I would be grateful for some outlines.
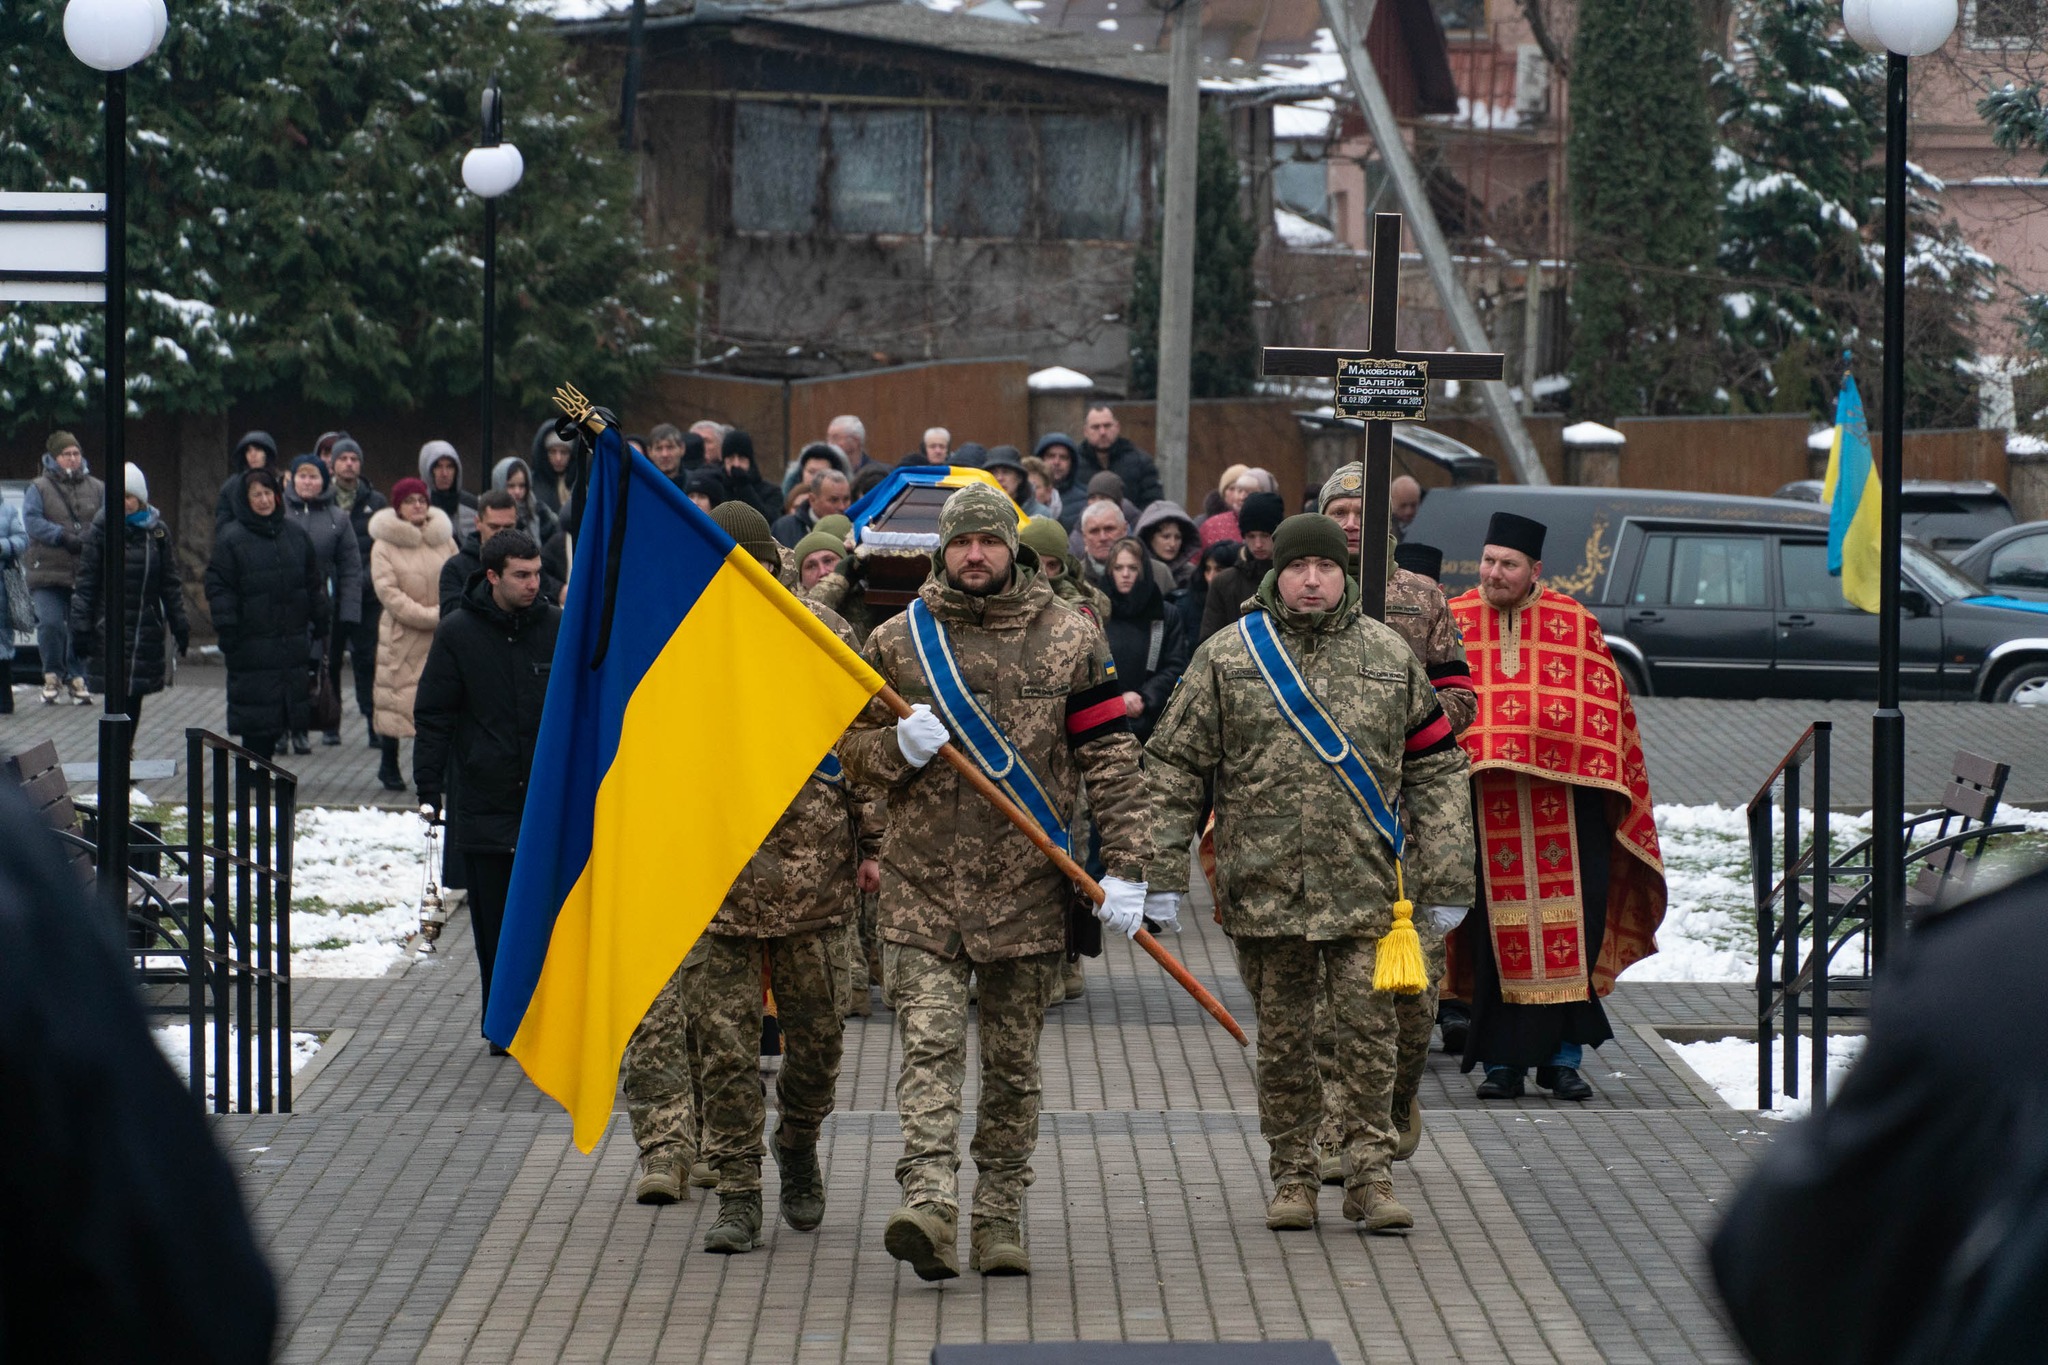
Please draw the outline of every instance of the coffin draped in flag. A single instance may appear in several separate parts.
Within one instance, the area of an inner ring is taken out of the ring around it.
[[[485,1023],[488,1037],[509,1049],[537,1085],[569,1110],[578,1148],[592,1150],[608,1123],[625,1045],[653,999],[717,911],[729,887],[809,776],[884,681],[648,461],[631,454],[622,506],[620,439],[609,427],[595,441],[577,558],[552,667]],[[605,636],[607,580],[617,582]]]

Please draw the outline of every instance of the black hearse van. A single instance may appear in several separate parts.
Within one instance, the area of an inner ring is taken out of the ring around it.
[[[1453,596],[1475,585],[1486,524],[1497,509],[1516,512],[1547,524],[1544,581],[1594,610],[1631,690],[1640,695],[1825,698],[1875,698],[1877,678],[1877,618],[1848,604],[1826,566],[1826,509],[1781,500],[1630,489],[1464,486],[1431,491],[1406,536],[1444,551],[1443,586]],[[1915,541],[1903,547],[1901,692],[1909,698],[2048,704],[2048,604],[1996,596]]]

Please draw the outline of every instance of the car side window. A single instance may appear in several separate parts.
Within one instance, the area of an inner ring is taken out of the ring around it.
[[[1630,599],[1633,605],[1668,605],[1669,598],[1670,567],[1673,537],[1666,535],[1648,536],[1638,570],[1635,587]]]
[[[1663,603],[1675,607],[1714,607],[1763,608],[1768,605],[1763,540],[1756,536],[1679,536],[1651,538],[1667,541],[1670,570]]]
[[[1991,556],[1985,582],[1992,588],[2048,590],[2048,535],[2031,535],[2017,538],[2000,547]]]
[[[1839,612],[1852,610],[1843,593],[1839,579],[1829,574],[1827,565],[1828,551],[1825,542],[1801,542],[1785,541],[1780,544],[1780,574],[1785,609],[1791,611]]]

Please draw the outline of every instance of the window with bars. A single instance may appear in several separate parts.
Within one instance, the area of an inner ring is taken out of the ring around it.
[[[737,106],[733,132],[731,226],[741,232],[876,235],[932,233],[951,238],[1135,240],[1142,226],[1142,187],[1146,162],[1143,120],[1129,113],[1060,113],[958,108],[916,109],[742,101]]]

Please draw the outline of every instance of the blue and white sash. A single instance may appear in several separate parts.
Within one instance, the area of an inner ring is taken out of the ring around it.
[[[835,753],[828,751],[815,767],[812,777],[831,787],[837,788],[843,786],[843,768]]]
[[[956,744],[1017,806],[1031,816],[1059,849],[1070,852],[1068,831],[1046,789],[1025,759],[1016,751],[994,719],[977,702],[961,676],[945,629],[921,599],[913,599],[907,611],[913,643],[922,669],[931,688],[934,708]]]
[[[1397,860],[1402,856],[1405,836],[1398,814],[1398,794],[1390,799],[1378,779],[1359,754],[1350,737],[1314,695],[1289,652],[1281,642],[1266,610],[1254,610],[1238,618],[1238,629],[1283,715],[1316,755],[1325,763],[1373,826],[1383,835]]]

